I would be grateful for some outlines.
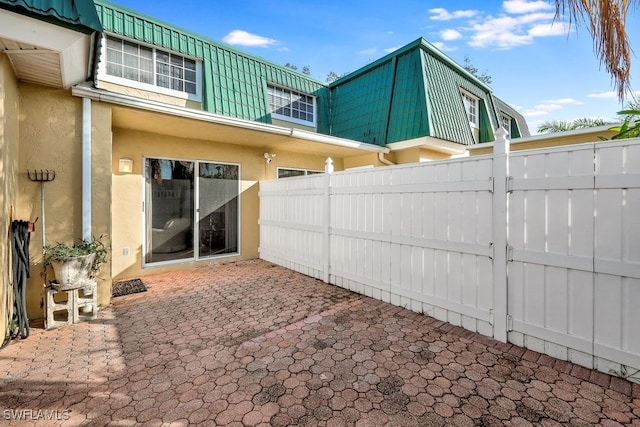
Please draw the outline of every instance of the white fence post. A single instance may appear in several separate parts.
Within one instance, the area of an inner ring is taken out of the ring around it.
[[[493,298],[493,331],[494,339],[507,343],[507,317],[508,313],[507,284],[507,244],[508,214],[507,181],[509,174],[509,147],[508,132],[501,127],[495,132],[496,138],[493,150],[493,221],[492,225],[493,245],[493,287],[494,291]]]
[[[334,172],[333,160],[329,157],[326,159],[324,172],[330,174]]]
[[[330,226],[331,216],[330,193],[331,174],[334,172],[333,161],[330,157],[328,157],[325,164],[325,174],[324,201],[323,225],[324,229],[323,238],[323,264],[322,279],[325,283],[329,283],[330,257]]]

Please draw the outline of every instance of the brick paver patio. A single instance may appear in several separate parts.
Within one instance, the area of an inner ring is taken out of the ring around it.
[[[300,425],[341,426],[522,426],[533,425],[554,426],[625,425],[640,426],[640,385],[479,336],[420,314],[361,296],[262,261],[249,261],[143,278],[149,291],[114,299],[112,306],[102,310],[98,320],[49,331],[34,328],[29,339],[13,342],[0,353],[0,425],[164,425],[277,426]]]

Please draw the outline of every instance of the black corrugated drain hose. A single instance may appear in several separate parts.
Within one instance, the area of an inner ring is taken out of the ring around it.
[[[13,324],[18,328],[14,335],[18,335],[23,339],[29,337],[29,322],[26,307],[26,292],[27,280],[30,275],[29,252],[30,233],[29,232],[29,222],[16,220],[12,224],[11,232],[12,240],[13,279],[14,301],[14,307]]]

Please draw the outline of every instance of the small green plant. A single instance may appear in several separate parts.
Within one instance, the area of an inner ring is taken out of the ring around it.
[[[18,328],[18,322],[16,318],[14,318],[10,321],[9,321],[7,325],[6,336],[5,338],[8,339],[15,336]]]
[[[625,365],[621,365],[621,370],[619,371],[612,369],[609,370],[609,373],[629,381],[639,382],[640,378],[636,375],[640,374],[640,369],[629,371],[629,367]]]
[[[609,130],[617,132],[617,134],[611,137],[612,140],[633,138],[640,137],[640,109],[630,109],[626,110],[620,111],[617,114],[621,116],[625,116],[624,121],[621,125],[610,128]],[[600,138],[606,141],[606,138]]]
[[[94,237],[91,241],[82,240],[70,245],[65,243],[58,242],[54,245],[46,245],[44,249],[44,261],[46,265],[50,265],[52,261],[62,262],[76,257],[95,254],[95,258],[91,270],[91,275],[94,276],[98,273],[102,265],[106,262],[108,250],[103,241],[104,235],[97,238]]]

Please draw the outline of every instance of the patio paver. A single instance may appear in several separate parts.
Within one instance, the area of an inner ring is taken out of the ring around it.
[[[97,320],[50,331],[34,328],[29,339],[13,342],[0,353],[0,425],[180,425],[277,426],[300,425],[337,426],[530,426],[640,425],[640,385],[481,336],[417,313],[338,288],[257,259],[142,278],[149,291],[114,299],[112,306],[102,309]]]

